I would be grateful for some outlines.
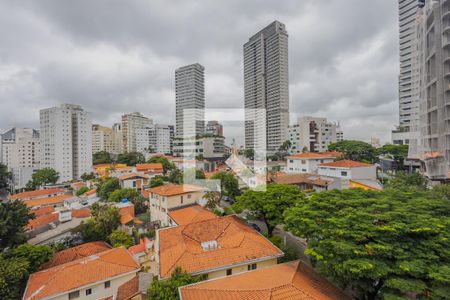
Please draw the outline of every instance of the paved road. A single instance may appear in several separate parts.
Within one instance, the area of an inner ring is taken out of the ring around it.
[[[68,232],[72,229],[78,226],[83,220],[87,220],[89,218],[73,218],[72,220],[68,222],[62,223],[59,225],[54,229],[49,230],[38,235],[29,240],[28,239],[28,243],[35,245],[46,244],[50,243],[54,240],[56,240],[63,236],[67,235]]]

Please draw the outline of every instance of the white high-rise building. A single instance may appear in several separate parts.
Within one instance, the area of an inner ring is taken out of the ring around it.
[[[400,63],[399,86],[399,125],[397,129],[392,132],[392,144],[407,144],[411,146],[410,157],[416,156],[417,141],[419,128],[419,106],[420,92],[419,88],[420,82],[420,77],[417,64],[418,52],[416,25],[417,12],[419,7],[423,5],[423,1],[417,0],[398,0],[399,22],[399,49]]]
[[[137,151],[144,154],[153,153],[172,154],[172,142],[174,135],[174,129],[172,125],[154,124],[141,129],[136,129],[136,143]]]
[[[134,112],[132,113],[126,114],[122,116],[122,129],[123,141],[122,139],[123,152],[137,152],[136,138],[136,134],[138,129],[142,129],[148,126],[153,124],[153,120],[144,116],[138,112]]]
[[[83,173],[88,173],[92,171],[92,132],[91,113],[84,111],[79,105],[63,104],[61,106],[40,110],[40,130],[41,152],[41,168],[52,168],[59,172],[59,182],[69,181],[73,179],[79,179]]]
[[[117,126],[112,128],[101,126],[97,124],[92,124],[92,152],[95,153],[102,151],[105,151],[112,154],[120,154],[122,151],[122,138],[123,138],[121,130],[117,130]]]
[[[287,140],[291,141],[290,154],[306,152],[322,152],[327,151],[330,144],[343,140],[343,134],[338,123],[328,122],[326,118],[322,118],[306,116],[298,119],[298,122],[288,127]]]
[[[6,165],[13,175],[13,184],[15,189],[24,188],[28,181],[30,181],[34,171],[38,170],[40,165],[40,144],[39,133],[37,130],[29,128],[13,128],[0,135],[0,162]]]
[[[198,63],[181,67],[175,71],[176,112],[176,136],[180,138],[185,134],[194,136],[203,134],[205,129],[204,119],[205,97],[204,72],[205,68]]]
[[[243,48],[244,56],[244,87],[246,116],[245,127],[245,147],[251,149],[260,149],[259,143],[259,138],[265,137],[267,153],[272,153],[276,152],[281,144],[285,141],[287,130],[289,123],[289,83],[288,60],[288,35],[284,24],[275,21],[251,37],[248,42],[244,44]],[[266,128],[259,128],[261,123],[261,116],[254,110],[266,110],[265,118]]]

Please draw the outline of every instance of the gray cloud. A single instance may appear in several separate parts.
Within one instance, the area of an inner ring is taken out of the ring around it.
[[[242,44],[254,33],[276,19],[286,24],[289,33],[290,85],[291,112],[299,116],[310,115],[325,116],[342,124],[346,137],[365,139],[376,136],[388,141],[390,128],[397,122],[397,87],[398,59],[397,8],[394,2],[382,0],[310,0],[262,1],[258,0],[198,1],[146,1],[142,0],[130,1],[81,0],[77,1],[24,1],[0,0],[0,128],[15,126],[38,126],[39,109],[64,102],[78,103],[93,113],[94,121],[107,125],[120,120],[120,115],[125,112],[140,111],[162,123],[174,123],[174,70],[181,65],[199,61],[206,67],[207,107],[243,108]],[[240,131],[231,127],[225,133],[240,135]]]

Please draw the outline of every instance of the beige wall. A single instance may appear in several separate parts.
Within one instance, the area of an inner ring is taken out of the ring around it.
[[[264,267],[272,266],[277,264],[277,260],[278,259],[274,258],[273,259],[269,259],[264,261],[258,262],[257,263],[257,269],[266,268]],[[222,270],[220,270],[208,273],[207,276],[209,277],[206,279],[212,279],[226,276],[226,269]],[[248,271],[248,264],[240,266],[239,266],[232,268],[232,275],[235,274],[244,272]]]
[[[121,277],[110,280],[111,284],[109,288],[104,288],[104,281],[100,283],[87,287],[80,289],[80,296],[76,300],[91,300],[102,299],[111,296],[116,296],[119,286],[132,279],[137,274],[137,270],[136,273],[129,274]],[[68,293],[49,299],[60,300],[68,300],[69,298]],[[88,288],[92,288],[93,293],[86,297],[86,291]]]

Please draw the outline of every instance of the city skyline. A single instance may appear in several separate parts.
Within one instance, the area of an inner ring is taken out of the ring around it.
[[[280,6],[263,3],[250,18],[251,6],[238,6],[237,2],[217,3],[215,19],[209,17],[212,7],[207,6],[189,10],[182,7],[170,7],[173,15],[164,14],[157,1],[148,8],[135,1],[127,8],[109,10],[100,16],[102,24],[91,23],[88,12],[77,6],[67,8],[55,3],[49,6],[37,7],[31,3],[17,4],[0,3],[3,12],[10,11],[0,22],[5,22],[4,28],[17,25],[19,35],[30,36],[27,46],[16,52],[16,47],[22,47],[20,41],[8,37],[2,44],[0,71],[2,80],[0,98],[7,100],[0,117],[0,128],[21,127],[38,127],[38,109],[66,103],[79,104],[92,113],[94,123],[109,126],[120,120],[122,114],[137,111],[152,118],[158,123],[175,124],[175,97],[173,73],[176,68],[196,61],[205,66],[206,107],[242,108],[244,104],[242,46],[250,36],[276,19],[285,24],[289,32],[289,46],[290,110],[298,116],[324,116],[333,121],[340,121],[347,138],[368,139],[365,128],[370,127],[374,131],[371,135],[380,137],[385,142],[390,139],[390,131],[398,122],[397,78],[398,74],[398,41],[397,4],[372,1],[368,4],[333,1],[327,5],[305,1],[305,3],[287,2]],[[115,17],[124,10],[137,22],[130,24],[124,19],[119,31],[106,31],[105,25],[116,28]],[[161,23],[158,30],[165,34],[164,39],[152,29],[143,32],[134,23],[141,24],[145,20],[151,25],[156,20]],[[57,17],[59,14],[76,21],[80,13],[87,14],[85,21],[92,30],[86,30],[79,21],[68,23]],[[210,26],[206,29],[187,22],[191,16],[203,16]],[[224,125],[227,136],[234,136],[243,143],[243,132]],[[24,13],[35,17],[18,25]],[[356,28],[352,25],[353,21],[366,22]],[[41,26],[31,26],[36,18]],[[380,11],[379,17],[372,16],[373,11]],[[304,26],[309,24],[313,29],[305,31]],[[353,7],[350,13],[346,8],[349,4]],[[181,20],[172,19],[183,14]],[[325,23],[321,17],[330,18]],[[161,13],[157,18],[152,13]],[[53,49],[46,49],[49,43]],[[323,32],[318,34],[315,27]]]

